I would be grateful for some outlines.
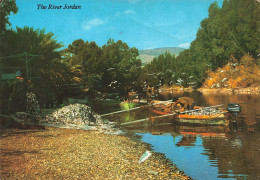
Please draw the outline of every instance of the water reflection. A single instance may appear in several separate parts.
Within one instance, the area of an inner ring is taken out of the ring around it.
[[[159,100],[165,100],[172,99],[175,95],[176,97],[187,96],[191,97],[196,101],[197,105],[206,106],[210,106],[222,104],[226,107],[230,103],[239,103],[242,107],[242,111],[239,116],[238,124],[230,126],[180,126],[172,124],[170,119],[160,120],[156,125],[152,126],[149,122],[144,122],[132,124],[125,127],[128,131],[136,133],[141,136],[143,141],[149,143],[153,146],[154,150],[163,153],[188,175],[195,179],[223,179],[227,178],[240,179],[260,179],[260,105],[260,95],[224,94],[202,94],[198,92],[193,92],[185,93],[181,92],[177,93],[163,92],[159,96]],[[119,114],[109,117],[112,121],[120,122],[133,121],[139,119],[146,118],[153,115],[146,109]]]
[[[175,96],[178,97],[187,96],[193,98],[197,105],[206,106],[212,106],[222,104],[224,104],[224,108],[225,106],[226,108],[229,103],[236,103],[240,104],[242,108],[242,112],[240,114],[240,122],[238,123],[244,123],[249,127],[247,127],[249,131],[254,131],[258,129],[259,131],[260,127],[260,95],[258,94],[253,94],[255,95],[249,94],[203,94],[197,91],[193,92],[180,92],[176,93],[162,92],[159,97],[160,99],[164,100],[171,99]]]
[[[260,166],[259,162],[260,156],[260,134],[257,132],[253,134],[251,133],[245,133],[238,128],[230,127],[197,127],[160,125],[153,127],[149,126],[137,128],[131,127],[126,128],[130,131],[137,132],[141,136],[143,141],[149,143],[153,146],[154,150],[163,153],[175,163],[176,163],[179,168],[183,169],[186,174],[196,179],[219,179],[224,178],[247,179],[260,179]]]
[[[162,100],[168,100],[175,96],[177,97],[186,96],[192,97],[198,105],[207,106],[222,104],[226,107],[230,103],[239,103],[242,107],[242,111],[236,125],[226,127],[204,126],[200,127],[188,126],[180,126],[169,124],[163,121],[155,126],[151,126],[146,122],[131,125],[125,128],[130,131],[137,133],[141,136],[143,141],[151,144],[156,151],[163,153],[175,163],[181,169],[187,174],[193,178],[198,179],[223,179],[227,178],[236,179],[260,179],[260,120],[260,95],[218,94],[202,94],[198,92],[184,93],[167,93],[161,93],[159,97]],[[150,116],[149,112],[141,111],[136,111],[134,120]]]
[[[246,134],[239,131],[229,135],[228,139],[203,139],[203,146],[207,151],[206,155],[208,155],[210,160],[217,159],[218,163],[217,164],[219,170],[219,174],[222,174],[221,177],[227,176],[232,171],[235,176],[242,175],[248,179],[260,179],[260,166],[259,162],[260,156],[259,137],[259,133],[254,134]]]

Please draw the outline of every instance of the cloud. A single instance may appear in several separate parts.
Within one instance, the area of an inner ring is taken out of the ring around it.
[[[106,22],[103,20],[98,18],[94,18],[94,19],[84,22],[82,26],[84,28],[82,29],[89,30],[93,27],[95,27],[103,24]]]
[[[185,43],[179,44],[178,48],[179,47],[188,49],[190,47],[190,43],[189,42]]]
[[[136,12],[132,10],[127,10],[123,12],[127,15],[132,14],[136,14]]]

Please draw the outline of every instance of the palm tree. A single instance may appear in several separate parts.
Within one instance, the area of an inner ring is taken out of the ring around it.
[[[45,92],[55,94],[60,91],[60,85],[64,83],[68,80],[68,69],[65,64],[61,63],[62,49],[63,45],[56,40],[53,33],[46,33],[44,28],[41,30],[26,26],[23,28],[16,27],[16,31],[11,31],[8,37],[5,37],[7,41],[6,41],[4,49],[4,55],[7,56],[21,54],[31,54],[35,55],[28,64],[29,74],[33,80],[36,91],[43,93],[40,89],[45,88]],[[23,64],[24,67],[25,65],[24,57],[17,57],[4,62],[8,65],[14,66]],[[40,77],[40,79],[33,79],[36,77]],[[46,98],[42,98],[43,100]]]

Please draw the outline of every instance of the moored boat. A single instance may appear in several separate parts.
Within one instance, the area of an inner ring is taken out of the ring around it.
[[[165,118],[167,116],[171,117],[173,122],[183,124],[187,124],[208,125],[228,125],[231,121],[230,115],[232,115],[230,111],[217,108],[221,106],[223,105],[221,105],[206,107],[195,106],[193,110],[176,112],[177,111],[169,110],[169,102],[166,103],[163,103],[159,105],[155,105],[150,107],[149,110],[155,114]],[[161,101],[156,101],[153,103],[157,103]]]

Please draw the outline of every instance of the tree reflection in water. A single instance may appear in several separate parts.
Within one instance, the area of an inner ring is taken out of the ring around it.
[[[160,96],[161,101],[170,99],[174,96],[180,97],[183,96],[188,96],[194,98],[197,104],[197,105],[208,106],[219,104],[224,104],[224,108],[230,103],[239,103],[243,107],[237,123],[233,126],[227,127],[216,127],[212,126],[206,127],[180,126],[167,124],[167,125],[158,124],[155,126],[150,126],[146,122],[137,124],[126,128],[130,131],[139,132],[142,137],[142,140],[152,145],[156,151],[163,153],[175,163],[181,169],[188,175],[197,179],[219,179],[223,178],[246,179],[260,179],[260,112],[260,95],[236,94],[208,94],[204,95],[198,92],[194,92],[190,93],[168,94],[164,97],[162,93]],[[138,120],[138,111],[135,116]]]

